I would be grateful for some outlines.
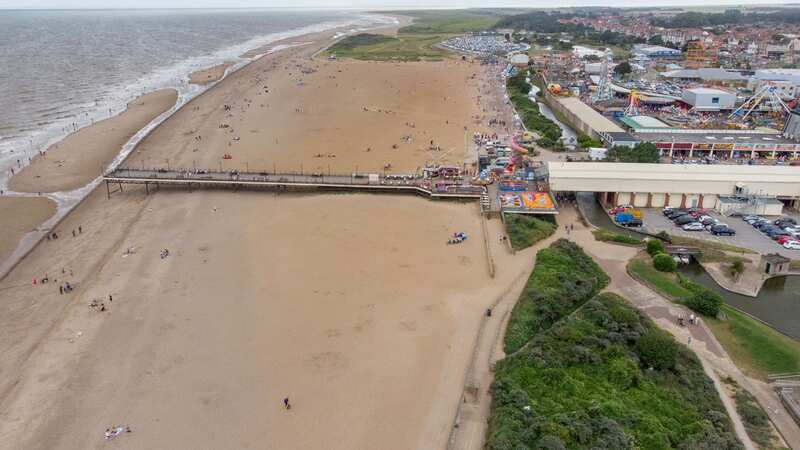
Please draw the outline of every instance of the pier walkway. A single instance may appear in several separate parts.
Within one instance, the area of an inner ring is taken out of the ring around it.
[[[314,173],[310,174],[198,170],[172,169],[145,169],[117,168],[103,176],[109,198],[113,193],[123,191],[123,184],[137,184],[144,185],[148,194],[151,187],[159,187],[163,185],[183,186],[193,188],[275,188],[279,189],[294,188],[354,190],[359,191],[414,193],[432,198],[479,199],[486,193],[486,187],[469,185],[457,180],[426,179],[412,175],[356,174],[347,175]],[[111,190],[114,185],[119,187],[115,190]]]

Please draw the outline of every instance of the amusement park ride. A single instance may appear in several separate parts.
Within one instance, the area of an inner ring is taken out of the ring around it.
[[[746,121],[752,112],[766,112],[781,115],[789,113],[791,109],[780,97],[777,92],[777,87],[771,84],[766,84],[739,107],[730,114],[728,118],[734,121],[742,123]]]
[[[637,93],[635,90],[631,90],[629,96],[629,105],[625,108],[624,113],[625,116],[638,116],[641,114],[639,106],[640,106],[641,97]]]
[[[613,67],[613,53],[610,49],[606,49],[602,62],[598,86],[591,99],[592,103],[596,103],[613,99],[613,94],[611,89],[612,83]]]

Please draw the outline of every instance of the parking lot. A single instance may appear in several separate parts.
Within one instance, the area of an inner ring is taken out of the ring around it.
[[[790,258],[796,259],[800,258],[800,250],[790,250],[786,249],[738,217],[726,217],[712,211],[707,212],[706,214],[726,224],[736,232],[736,236],[715,236],[706,231],[685,231],[663,215],[661,209],[642,209],[643,229],[650,233],[657,233],[664,230],[671,235],[681,236],[723,243],[739,247],[751,249],[762,254],[777,253]]]

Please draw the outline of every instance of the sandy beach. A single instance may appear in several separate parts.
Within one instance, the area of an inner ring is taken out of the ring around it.
[[[48,198],[30,197],[14,197],[2,196],[0,200],[0,216],[2,220],[3,231],[0,235],[0,261],[10,256],[16,248],[23,236],[32,231],[39,225],[55,214],[56,210],[56,204]]]
[[[223,77],[227,68],[233,65],[233,62],[229,61],[204,69],[193,72],[189,76],[189,82],[192,84],[205,84],[217,81]]]
[[[267,192],[162,191],[147,197],[139,187],[111,197],[98,188],[55,228],[63,238],[38,245],[0,284],[3,310],[0,319],[0,448],[106,448],[104,429],[119,425],[132,427],[112,443],[123,448],[273,448],[278,449],[443,448],[448,438],[480,321],[486,307],[531,265],[524,252],[512,258],[497,239],[503,224],[490,221],[488,243],[498,268],[497,279],[490,279],[477,204],[440,202],[397,195],[325,194],[278,194]],[[311,56],[330,41],[331,32],[301,39],[316,42],[267,55],[231,75],[173,115],[143,140],[125,164],[244,168],[269,168],[343,172],[389,170],[410,172],[429,161],[460,162],[465,156],[465,134],[479,130],[475,63],[456,61],[399,64],[325,60]],[[463,245],[445,244],[459,230],[470,237]],[[67,281],[75,290],[61,295],[58,287]],[[282,398],[289,397],[293,409],[283,409]]]
[[[101,174],[102,170],[117,156],[126,142],[149,122],[172,107],[177,102],[177,92],[173,89],[164,89],[142,95],[130,103],[125,111],[115,116],[74,132],[33,159],[32,163],[13,176],[9,182],[9,189],[19,192],[54,192],[71,190],[84,186]]]
[[[414,172],[425,163],[459,163],[465,159],[466,145],[471,139],[471,131],[479,127],[474,119],[478,114],[474,75],[479,65],[460,61],[447,61],[440,63],[383,63],[352,61],[329,61],[307,57],[311,47],[305,46],[280,66],[269,58],[230,75],[230,82],[195,100],[175,115],[182,127],[160,127],[134,151],[127,165],[151,167],[163,162],[166,156],[160,146],[166,144],[175,150],[169,156],[171,166],[235,169],[346,173],[389,170],[400,173]],[[255,69],[266,65],[268,72]],[[225,154],[231,155],[232,159],[222,159]]]

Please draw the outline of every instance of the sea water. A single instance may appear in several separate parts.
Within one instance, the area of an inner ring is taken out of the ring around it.
[[[197,94],[206,87],[187,84],[190,72],[232,60],[238,67],[248,62],[240,56],[248,51],[282,39],[343,26],[348,30],[361,30],[394,20],[384,16],[354,12],[300,11],[258,9],[216,10],[212,9],[178,10],[0,10],[0,188],[5,188],[12,167],[24,166],[29,158],[75,129],[118,113],[136,96],[160,88],[177,88],[181,104]]]

